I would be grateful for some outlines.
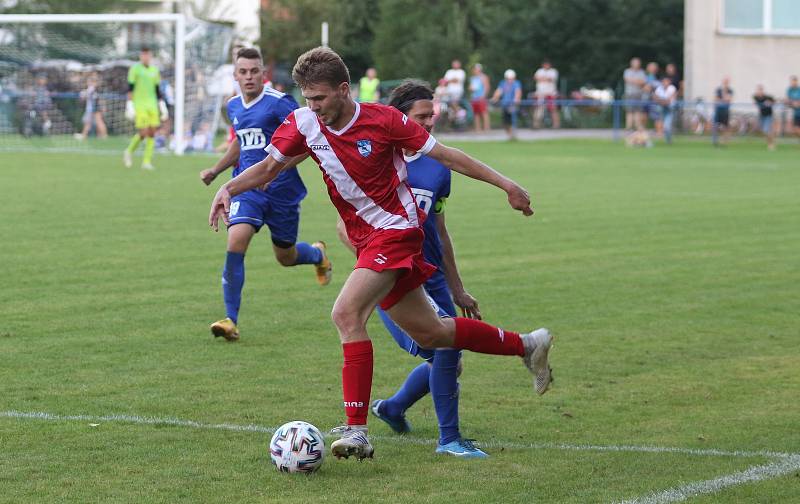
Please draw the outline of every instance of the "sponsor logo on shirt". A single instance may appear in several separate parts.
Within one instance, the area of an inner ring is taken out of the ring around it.
[[[359,152],[364,158],[370,155],[372,149],[370,140],[357,140],[356,144]]]
[[[235,131],[240,141],[240,146],[242,150],[263,149],[266,147],[266,137],[260,128],[246,128]]]
[[[237,125],[239,124],[238,117],[234,117],[233,124],[233,125]]]
[[[320,144],[318,145],[311,145],[311,149],[314,150],[322,150],[329,151],[331,150],[331,146],[329,145]]]

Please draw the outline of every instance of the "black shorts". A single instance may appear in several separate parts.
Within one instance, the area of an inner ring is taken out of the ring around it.
[[[515,126],[516,120],[517,111],[516,107],[512,106],[506,106],[508,107],[503,107],[502,112],[502,121],[504,126]]]
[[[795,109],[793,117],[793,126],[796,127],[800,128],[800,109]]]
[[[727,127],[729,124],[729,109],[717,109],[715,112],[714,123]]]

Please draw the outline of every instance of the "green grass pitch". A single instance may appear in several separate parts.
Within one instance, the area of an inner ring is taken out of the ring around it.
[[[529,220],[509,209],[501,191],[455,175],[447,217],[466,287],[479,301],[485,318],[513,331],[549,326],[557,337],[552,357],[556,381],[550,393],[537,398],[520,360],[466,353],[461,381],[461,432],[484,443],[491,459],[469,462],[435,455],[436,421],[429,397],[408,412],[415,431],[409,438],[395,437],[382,422],[370,422],[377,458],[363,462],[326,460],[320,472],[308,478],[278,474],[268,462],[268,433],[212,427],[218,424],[274,427],[292,419],[306,420],[325,430],[341,423],[340,346],[328,313],[353,260],[335,238],[335,217],[316,167],[306,162],[301,171],[310,192],[302,211],[301,239],[328,241],[334,263],[334,282],[328,288],[317,287],[310,267],[282,268],[275,263],[265,234],[258,235],[249,253],[238,345],[211,338],[207,324],[224,316],[219,285],[225,238],[208,230],[206,220],[213,189],[202,185],[197,175],[213,158],[155,156],[156,172],[123,169],[119,156],[39,153],[0,153],[3,216],[0,222],[0,502],[348,502],[470,503],[475,502],[675,502],[684,494],[701,503],[795,502],[800,492],[800,463],[765,452],[800,453],[800,333],[800,147],[790,144],[768,153],[761,143],[742,143],[718,150],[692,141],[648,150],[629,150],[618,144],[586,141],[462,144],[464,149],[510,175],[530,190],[537,213]],[[376,357],[373,398],[388,397],[417,361],[400,350],[376,320],[369,321]],[[135,418],[98,419],[107,415],[192,421],[198,424],[137,423]],[[48,413],[50,420],[19,415]]]

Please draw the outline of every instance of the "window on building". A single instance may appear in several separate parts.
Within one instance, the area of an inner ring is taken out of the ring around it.
[[[754,34],[777,34],[800,35],[800,0],[722,0],[722,31],[731,33]]]
[[[776,30],[789,30],[800,31],[800,1],[796,0],[772,0],[772,28]]]
[[[729,29],[752,30],[760,30],[764,28],[763,23],[763,18],[764,0],[725,0],[724,7],[724,28]]]

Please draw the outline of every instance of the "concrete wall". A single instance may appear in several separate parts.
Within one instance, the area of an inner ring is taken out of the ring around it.
[[[735,35],[720,33],[722,0],[685,0],[684,69],[685,91],[686,100],[701,97],[708,101],[713,99],[714,91],[724,76],[730,76],[735,102],[751,103],[756,85],[763,84],[767,92],[778,98],[785,97],[789,76],[800,74],[800,36],[774,35]]]

